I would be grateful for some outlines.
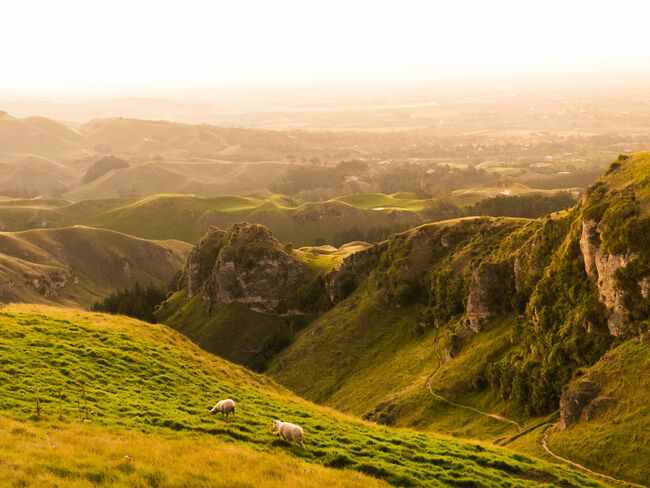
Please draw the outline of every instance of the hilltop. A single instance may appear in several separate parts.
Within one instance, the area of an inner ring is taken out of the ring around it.
[[[19,232],[0,232],[0,302],[22,301],[27,302],[54,303],[71,306],[89,306],[114,290],[128,287],[136,283],[157,285],[166,289],[174,275],[181,269],[190,247],[184,242],[170,240],[164,241],[154,241],[137,238],[109,230],[78,226],[55,229],[41,229]]]
[[[242,221],[261,224],[270,228],[279,239],[300,246],[311,246],[318,242],[340,245],[353,240],[384,239],[391,233],[401,231],[419,224],[427,219],[444,217],[460,210],[452,208],[436,210],[436,201],[415,198],[409,195],[387,195],[379,194],[338,197],[322,202],[297,202],[282,195],[266,194],[255,196],[225,196],[209,198],[194,195],[160,194],[142,198],[107,199],[72,202],[67,200],[38,198],[30,199],[0,199],[0,229],[10,231],[67,226],[78,224],[111,229],[147,239],[177,239],[194,244],[213,226],[225,228]],[[425,211],[425,205],[431,205],[431,210]]]
[[[595,487],[606,486],[572,470],[499,448],[404,430],[384,428],[350,418],[301,400],[269,380],[205,352],[165,325],[144,323],[132,319],[36,305],[11,305],[0,310],[0,345],[5,352],[0,372],[5,381],[0,384],[0,424],[11,428],[2,432],[2,442],[17,448],[22,457],[9,453],[13,467],[0,466],[4,479],[24,480],[29,484],[38,479],[60,483],[137,483],[163,486],[175,483],[209,483],[216,479],[249,480],[257,476],[273,487],[277,479],[301,483],[330,482],[337,486],[386,486],[371,478],[396,486],[532,486]],[[278,439],[269,432],[274,418],[292,419],[304,426],[306,450]],[[208,408],[221,397],[232,397],[239,405],[237,418],[209,417]],[[208,450],[231,456],[230,462],[212,461]],[[35,386],[40,388],[40,421],[35,411]],[[27,435],[31,439],[46,439],[46,443],[24,442]],[[286,473],[275,473],[284,463],[288,464]],[[60,390],[62,420],[57,420],[59,413]],[[89,422],[75,422],[88,416]],[[83,451],[92,442],[93,449]]]

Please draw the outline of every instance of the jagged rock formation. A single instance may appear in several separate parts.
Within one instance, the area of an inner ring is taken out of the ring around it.
[[[621,335],[625,332],[624,328],[625,312],[622,301],[624,292],[617,288],[615,274],[618,269],[626,266],[639,256],[635,253],[619,254],[609,254],[603,248],[600,237],[602,230],[602,225],[592,220],[585,220],[582,224],[582,231],[580,239],[580,247],[584,258],[585,270],[588,275],[596,280],[601,300],[606,306],[611,308],[611,314],[607,322],[610,333],[615,336]],[[647,287],[644,295],[647,296]]]
[[[482,262],[473,274],[467,299],[466,315],[469,328],[476,333],[480,332],[482,327],[486,320],[506,310],[515,288],[515,277],[511,261],[502,261],[496,263]]]
[[[305,274],[303,266],[292,254],[290,250],[275,239],[267,228],[261,225],[241,223],[235,225],[227,231],[214,228],[195,246],[188,257],[182,279],[189,298],[199,294],[212,306],[237,302],[247,305],[250,310],[270,314],[299,314],[300,312],[291,301],[299,285],[304,282]]]

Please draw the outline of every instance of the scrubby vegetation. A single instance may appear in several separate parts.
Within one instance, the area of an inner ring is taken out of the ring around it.
[[[482,200],[466,208],[464,213],[471,215],[508,216],[513,217],[536,218],[558,211],[566,209],[573,206],[576,202],[572,195],[568,192],[558,192],[553,195],[536,194],[517,196],[511,196],[499,195],[495,197]]]
[[[127,315],[148,322],[155,323],[154,308],[158,305],[165,299],[166,293],[164,289],[159,288],[152,284],[145,287],[136,282],[132,288],[122,289],[115,292],[92,306],[91,310],[98,312]]]
[[[99,178],[112,170],[116,170],[130,167],[129,162],[114,156],[106,156],[94,162],[87,170],[82,179],[83,183],[89,183]]]

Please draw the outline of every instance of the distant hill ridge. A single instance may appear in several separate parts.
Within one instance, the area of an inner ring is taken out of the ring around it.
[[[21,232],[0,232],[0,302],[31,302],[89,306],[117,289],[129,287],[138,282],[145,284],[151,283],[166,288],[175,274],[180,271],[190,246],[180,241],[153,241],[136,238],[113,231],[82,226],[75,226],[66,228],[33,230]]]

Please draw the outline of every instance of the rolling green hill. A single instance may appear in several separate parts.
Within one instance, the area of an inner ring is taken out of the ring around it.
[[[80,226],[55,229],[42,229],[19,232],[0,232],[0,301],[8,302],[21,301],[26,302],[57,303],[72,306],[89,306],[115,290],[131,286],[135,283],[147,284],[151,283],[167,288],[173,276],[181,269],[190,246],[180,241],[153,241],[136,238],[113,231]]]
[[[143,323],[132,319],[36,305],[10,305],[0,310],[0,393],[0,438],[4,446],[12,447],[0,463],[1,478],[29,484],[41,480],[69,485],[130,483],[145,486],[197,485],[229,479],[234,483],[255,480],[255,486],[278,486],[278,480],[315,485],[316,479],[339,486],[382,486],[363,476],[354,476],[352,470],[396,486],[478,486],[521,487],[530,486],[595,487],[604,485],[566,467],[551,464],[504,449],[409,431],[378,427],[305,402],[264,377],[206,353],[164,325]],[[305,450],[271,435],[271,423],[275,418],[295,421],[305,429]],[[238,404],[237,416],[227,419],[208,415],[208,409],[221,397],[232,397]],[[39,390],[40,405],[36,405],[36,386]]]
[[[193,195],[170,195],[162,194],[143,198],[91,200],[76,202],[42,199],[0,199],[0,229],[14,231],[45,227],[59,227],[79,224],[112,229],[147,239],[176,239],[194,243],[212,226],[226,228],[235,223],[245,221],[266,225],[282,240],[301,246],[311,246],[319,239],[331,244],[339,245],[350,241],[371,238],[384,238],[391,232],[397,232],[421,223],[427,218],[435,218],[435,214],[422,215],[423,201],[397,195],[380,195],[344,197],[322,202],[296,203],[280,195],[201,197]],[[369,200],[391,202],[391,206],[373,209]]]

